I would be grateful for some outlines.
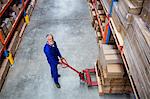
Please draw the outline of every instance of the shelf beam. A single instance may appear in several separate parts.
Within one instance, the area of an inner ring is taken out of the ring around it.
[[[20,18],[21,18],[22,15],[27,5],[30,0],[26,0],[26,1],[23,7],[19,13],[13,25],[12,26],[12,27],[9,33],[6,38],[4,43],[4,47],[2,48],[0,52],[0,55],[1,57],[3,53],[6,48],[6,47],[12,36],[14,32],[14,30],[15,30]]]
[[[14,0],[9,0],[7,3],[2,9],[0,13],[0,16],[1,18],[4,13],[8,8],[12,2]]]

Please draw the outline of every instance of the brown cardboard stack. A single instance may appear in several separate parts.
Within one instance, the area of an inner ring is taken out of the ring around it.
[[[145,0],[119,0],[118,3],[114,3],[112,14],[112,18],[114,23],[117,30],[120,34],[123,40],[124,40],[128,32],[127,31],[127,30],[132,22],[133,20],[133,15],[138,15],[138,17],[142,9],[143,5],[142,5],[144,1]]]
[[[119,6],[114,6],[112,13],[112,18],[116,28],[118,32],[121,36],[124,41],[124,39],[127,33],[123,24],[121,21],[121,18],[119,17],[122,17],[120,14],[118,7]],[[124,19],[125,22],[123,23],[126,23],[126,26],[127,28],[129,23],[131,23],[127,21],[125,17],[125,21]],[[132,16],[130,15],[129,14],[128,18],[132,19]],[[129,19],[129,21],[130,21],[130,20]],[[128,23],[127,24],[127,22],[128,22]]]
[[[106,70],[107,65],[110,64],[122,64],[121,55],[120,57],[119,51],[115,48],[116,47],[112,45],[102,44],[100,46],[100,50],[101,54],[100,52],[101,58],[100,56],[101,63],[104,69],[105,68]]]
[[[20,14],[19,13],[19,9],[15,3],[12,8],[15,13],[16,11],[16,15]]]
[[[139,15],[142,9],[142,6],[133,5],[137,3],[133,3],[131,2],[135,0],[119,0],[117,6],[115,6],[116,12],[120,19],[120,20],[125,28],[126,29],[131,22],[132,20],[132,14],[137,15]]]
[[[98,71],[97,75],[98,75],[97,77],[99,89],[99,94],[102,95],[106,93],[110,94],[113,93],[128,93],[132,92],[132,88],[131,88],[129,80],[126,73],[125,74],[123,63],[122,65],[122,60],[119,59],[121,59],[120,56],[119,52],[116,48],[116,47],[112,45],[108,45],[102,44],[100,46],[100,56],[96,66],[97,71]],[[109,60],[107,60],[107,58],[109,55]]]
[[[9,32],[9,30],[7,28],[5,23],[2,23],[0,27],[2,30],[3,35],[4,33],[4,37],[8,37],[7,36]]]
[[[6,25],[6,27],[10,33],[11,27],[12,29],[12,24],[9,18],[7,18],[3,21]]]
[[[143,2],[146,0],[130,0],[133,5],[137,7],[142,7],[143,6]]]
[[[131,26],[129,27],[127,36],[125,40],[124,51],[126,59],[128,64],[129,70],[133,78],[134,82],[136,86],[136,88],[141,99],[149,99],[150,95],[150,62],[150,32],[146,26],[145,25],[141,18],[137,16],[134,16],[133,18],[133,22]]]
[[[141,12],[141,17],[146,24],[150,31],[150,0],[145,0],[143,5],[142,14]]]

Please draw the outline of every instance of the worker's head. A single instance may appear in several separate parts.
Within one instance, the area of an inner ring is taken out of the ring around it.
[[[53,35],[52,34],[48,34],[46,35],[47,41],[52,42],[54,41]]]

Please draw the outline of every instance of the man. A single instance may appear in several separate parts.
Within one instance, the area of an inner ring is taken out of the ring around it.
[[[61,87],[58,81],[58,77],[60,77],[60,75],[58,73],[57,65],[59,64],[59,59],[60,59],[61,60],[65,59],[61,56],[61,55],[58,48],[57,49],[57,45],[56,42],[55,42],[52,34],[49,34],[45,37],[47,38],[47,42],[44,47],[44,52],[47,58],[48,63],[50,64],[51,70],[51,75],[54,80],[55,83],[57,88],[60,88]],[[60,58],[58,59],[58,56]]]

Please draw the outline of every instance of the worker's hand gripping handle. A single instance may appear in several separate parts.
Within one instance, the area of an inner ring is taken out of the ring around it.
[[[62,58],[60,62],[60,64],[64,65],[62,67],[62,68],[66,68],[68,63],[67,62],[65,58]]]

